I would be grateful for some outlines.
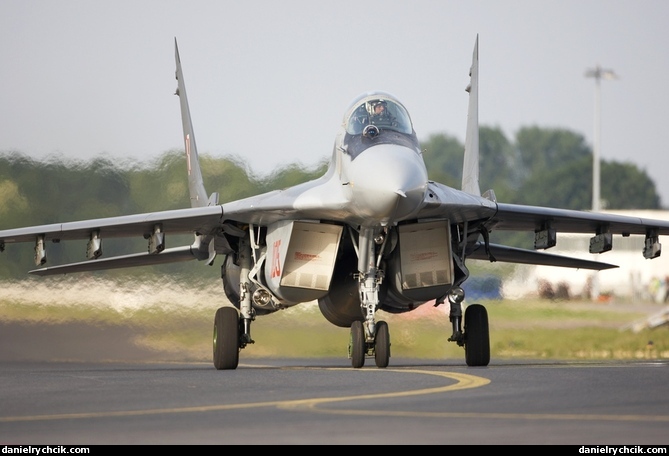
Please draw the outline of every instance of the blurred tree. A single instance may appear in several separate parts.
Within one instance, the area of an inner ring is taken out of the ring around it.
[[[637,166],[630,163],[620,163],[612,161],[603,161],[601,165],[601,196],[604,200],[603,205],[604,209],[661,209],[661,199],[657,192],[655,184],[645,171],[640,170]]]
[[[522,169],[518,166],[519,160],[518,152],[508,140],[500,128],[493,128],[481,126],[479,135],[480,165],[480,191],[484,192],[489,189],[493,189],[498,201],[510,201],[515,195],[523,179]]]
[[[423,156],[427,166],[429,178],[455,188],[461,189],[464,146],[455,137],[444,134],[433,134],[424,142],[420,144],[423,151]]]
[[[315,168],[310,170],[298,164],[291,164],[281,167],[268,176],[260,180],[262,191],[268,191],[276,189],[282,189],[315,179],[325,174],[329,161],[324,161]]]
[[[538,168],[524,180],[516,195],[516,202],[520,204],[547,206],[568,209],[586,210],[590,208],[592,195],[592,171],[591,158],[585,156],[552,168]]]
[[[563,129],[553,128],[542,128],[533,126],[520,128],[517,133],[515,141],[520,161],[517,165],[525,176],[529,176],[537,171],[550,169],[554,170],[564,165],[592,155],[590,148],[586,144],[583,136],[579,134]]]

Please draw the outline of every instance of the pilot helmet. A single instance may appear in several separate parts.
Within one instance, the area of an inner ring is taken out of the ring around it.
[[[371,100],[367,104],[368,113],[372,116],[376,116],[383,115],[387,114],[387,102],[384,100]]]

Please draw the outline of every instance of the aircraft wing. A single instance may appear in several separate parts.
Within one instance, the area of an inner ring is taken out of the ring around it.
[[[31,274],[42,276],[171,263],[196,259],[212,261],[216,252],[226,252],[230,249],[224,238],[219,235],[221,231],[240,237],[246,234],[237,227],[238,223],[248,223],[265,224],[287,218],[317,220],[321,218],[343,222],[347,216],[337,192],[326,192],[329,196],[318,193],[312,194],[313,183],[306,183],[283,190],[277,190],[224,204],[131,215],[0,230],[0,252],[9,244],[28,242],[37,242],[44,249],[47,241],[54,242],[69,240],[91,240],[94,233],[99,238],[143,237],[149,239],[157,230],[165,235],[178,234],[196,234],[194,245],[176,247],[149,253],[142,253],[104,258],[90,258],[85,261],[30,270]],[[35,261],[39,267],[42,256]]]
[[[153,233],[156,225],[161,225],[163,232],[181,234],[197,232],[203,234],[212,234],[221,224],[222,206],[207,206],[149,213],[87,220],[4,230],[0,231],[0,245],[23,242],[34,242],[37,236],[44,236],[44,241],[51,241],[58,242],[62,240],[89,239],[92,231],[99,231],[102,237],[120,237],[143,236]]]
[[[228,246],[214,243],[211,239],[221,239],[217,235],[220,230],[235,230],[221,222],[222,206],[208,206],[183,209],[70,222],[4,230],[0,230],[0,251],[4,250],[7,244],[26,242],[35,242],[35,260],[38,267],[46,262],[46,241],[59,242],[65,240],[88,240],[87,261],[31,270],[30,273],[41,276],[59,274],[170,263],[195,259],[212,261],[217,250],[224,251]],[[100,259],[102,238],[143,237],[149,240],[149,251],[141,253]],[[195,240],[192,245],[165,249],[164,233],[177,234],[195,234]]]
[[[534,231],[544,229],[548,226],[558,232],[579,233],[595,233],[605,231],[615,234],[628,235],[632,234],[647,235],[650,231],[654,231],[656,235],[669,235],[669,221],[665,221],[612,214],[522,205],[498,203],[496,213],[486,224],[490,229],[520,231]]]

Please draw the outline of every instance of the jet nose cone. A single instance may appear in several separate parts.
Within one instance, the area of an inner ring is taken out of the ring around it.
[[[349,176],[353,194],[353,204],[359,214],[370,221],[384,223],[399,221],[412,215],[419,207],[423,200],[427,187],[427,172],[422,158],[414,151],[406,147],[395,145],[379,145],[366,150],[352,161]]]

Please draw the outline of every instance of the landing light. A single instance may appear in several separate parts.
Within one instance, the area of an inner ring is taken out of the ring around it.
[[[266,290],[260,288],[253,292],[252,299],[255,304],[260,307],[268,307],[268,305],[272,306],[272,297],[270,293]]]

